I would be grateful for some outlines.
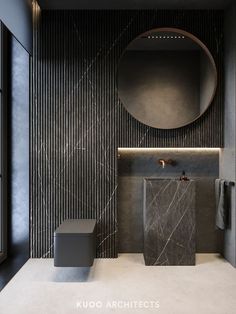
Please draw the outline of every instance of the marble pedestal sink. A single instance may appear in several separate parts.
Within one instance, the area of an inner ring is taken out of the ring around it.
[[[181,181],[174,179],[144,178],[144,257],[146,265],[195,265],[195,181]]]

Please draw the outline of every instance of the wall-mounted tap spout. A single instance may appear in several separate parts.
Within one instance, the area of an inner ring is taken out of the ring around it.
[[[164,169],[166,165],[170,165],[174,166],[175,164],[175,162],[171,159],[166,159],[168,160],[164,159],[159,159],[158,162],[162,167]]]

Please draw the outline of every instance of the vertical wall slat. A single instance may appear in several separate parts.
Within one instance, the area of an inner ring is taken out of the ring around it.
[[[42,11],[40,22],[36,23],[39,10],[34,2],[34,35],[33,56],[31,64],[32,81],[31,86],[31,223],[31,257],[53,257],[53,231],[65,218],[96,218],[98,223],[97,257],[117,257],[116,242],[117,225],[116,227],[117,147],[223,147],[223,39],[223,11],[171,11],[151,10],[129,11]],[[203,116],[191,125],[175,130],[159,130],[143,125],[130,116],[119,101],[116,89],[116,73],[118,62],[122,52],[131,40],[141,33],[150,29],[164,26],[181,28],[194,34],[206,44],[215,58],[219,75],[217,94],[212,105]]]

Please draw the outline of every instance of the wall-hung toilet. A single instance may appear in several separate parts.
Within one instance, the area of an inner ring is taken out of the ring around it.
[[[70,219],[65,221],[54,231],[54,266],[59,267],[88,267],[92,266],[96,253],[96,220],[92,219]]]

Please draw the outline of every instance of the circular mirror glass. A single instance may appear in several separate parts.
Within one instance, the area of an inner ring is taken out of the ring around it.
[[[191,34],[181,30],[169,28],[162,28],[149,31],[139,36],[130,43],[123,54],[119,63],[118,72],[118,91],[119,97],[128,112],[139,121],[151,127],[163,129],[170,129],[182,127],[194,121],[204,113],[212,102],[215,93],[217,82],[217,75],[216,66],[213,58],[207,47],[197,38]]]

